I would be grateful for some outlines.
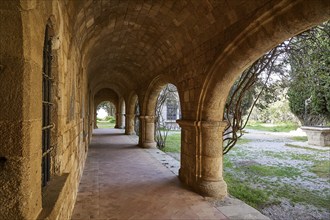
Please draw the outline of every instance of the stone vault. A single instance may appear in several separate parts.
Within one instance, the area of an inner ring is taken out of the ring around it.
[[[222,177],[222,133],[226,124],[223,120],[224,104],[232,84],[242,71],[265,52],[284,40],[297,34],[330,18],[330,2],[326,0],[221,0],[217,1],[207,0],[190,1],[178,0],[155,1],[139,0],[134,1],[102,0],[13,0],[0,2],[0,219],[34,219],[38,218],[63,219],[70,218],[94,125],[96,107],[100,100],[110,100],[117,106],[117,127],[124,127],[127,135],[134,133],[135,104],[138,100],[140,111],[140,147],[155,147],[154,134],[154,110],[157,96],[165,84],[172,83],[178,88],[182,117],[178,122],[182,128],[180,180],[204,196],[223,197],[228,193]],[[52,178],[45,188],[40,185],[44,172],[43,157],[49,157],[47,168]],[[45,129],[49,129],[49,149],[43,150]],[[51,89],[46,95],[44,77],[49,77]],[[44,111],[42,106],[48,103],[51,107],[49,114]],[[45,56],[49,52],[51,62],[46,63]],[[52,75],[44,76],[46,68]],[[51,49],[46,51],[45,44],[51,45]],[[43,122],[48,119],[49,128]],[[49,101],[44,100],[45,95],[49,96]]]

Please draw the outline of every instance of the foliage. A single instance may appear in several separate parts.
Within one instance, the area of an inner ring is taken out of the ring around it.
[[[114,104],[108,101],[104,101],[100,103],[97,107],[97,111],[101,109],[101,108],[105,110],[106,111],[108,115],[113,116],[114,116],[114,115],[116,111]]]
[[[292,167],[287,167],[269,166],[257,164],[252,164],[252,165],[241,167],[241,170],[246,172],[250,172],[253,175],[264,176],[268,176],[285,177],[290,178],[298,176],[302,173],[301,172],[299,169]]]
[[[139,136],[140,132],[139,134],[140,128],[140,106],[138,101],[136,101],[135,108],[135,112],[134,116],[135,114],[134,121],[134,131],[137,136]]]
[[[270,194],[261,189],[257,189],[252,187],[251,185],[246,182],[240,181],[238,181],[236,176],[230,173],[225,172],[227,173],[224,174],[224,178],[227,184],[229,193],[235,197],[246,202],[246,203],[255,208],[261,208],[270,203]]]
[[[181,133],[179,132],[174,132],[176,133],[172,133],[168,134],[167,139],[166,137],[166,142],[165,146],[162,150],[165,152],[174,152],[179,153],[181,149]]]
[[[318,175],[319,177],[324,178],[330,179],[330,161],[328,160],[321,160],[323,161],[318,161],[314,163],[315,164],[311,167],[310,171]]]
[[[294,136],[289,139],[291,139],[295,141],[300,141],[304,142],[308,141],[308,140],[307,136]]]
[[[261,109],[256,106],[252,111],[250,118],[250,120],[259,121],[259,122],[268,123],[278,124],[288,122],[290,122],[298,125],[300,122],[295,115],[291,112],[289,104],[289,102],[285,93],[286,93],[287,89],[283,89],[283,94],[278,96],[278,100],[272,103],[268,103],[268,107],[263,109]]]
[[[157,148],[161,149],[165,148],[166,144],[166,140],[168,135],[168,133],[171,129],[171,127],[168,127],[162,114],[163,109],[165,106],[167,101],[175,99],[177,100],[179,99],[177,91],[177,88],[173,85],[168,83],[160,93],[157,99],[155,113],[156,118],[155,119],[155,139],[157,143]]]
[[[294,130],[295,130],[299,127],[297,124],[291,123],[284,123],[272,124],[268,124],[252,121],[251,121],[247,124],[246,128],[263,131],[276,132],[288,132]]]
[[[226,181],[230,195],[242,200],[248,204],[256,208],[262,208],[270,205],[279,203],[281,198],[285,198],[295,203],[300,203],[311,204],[317,207],[324,208],[329,208],[330,197],[323,197],[324,193],[302,188],[301,186],[275,181],[273,180],[278,178],[282,180],[288,179],[292,180],[301,178],[303,171],[294,166],[289,167],[284,165],[288,163],[279,163],[283,165],[261,165],[257,163],[246,164],[236,162],[249,160],[247,156],[251,153],[243,148],[235,148],[230,152],[232,157],[224,157],[224,180]],[[263,155],[282,160],[297,160],[315,163],[308,169],[322,178],[329,178],[330,164],[329,160],[324,160],[318,161],[315,157],[315,153],[324,155],[325,150],[301,147],[304,149],[314,152],[313,154],[304,154],[288,153],[269,151],[262,151]],[[173,134],[171,133],[167,136],[166,146],[162,151],[169,152],[180,152],[181,134],[178,132]],[[240,145],[248,144],[250,140],[243,138],[238,140]],[[307,178],[313,178],[312,175]]]
[[[243,130],[247,123],[254,107],[265,112],[262,120],[277,122],[276,117],[285,120],[294,118],[290,114],[283,115],[281,111],[288,111],[287,102],[282,105],[283,101],[277,102],[282,98],[287,98],[281,94],[288,86],[289,106],[292,111],[299,119],[303,125],[324,125],[329,124],[330,118],[330,42],[330,22],[326,23],[294,37],[280,44],[254,62],[248,69],[243,72],[232,88],[227,99],[225,108],[224,117],[228,122],[228,126],[223,135],[224,145],[223,154],[228,153],[231,148],[235,145],[237,141],[243,134]],[[273,104],[273,108],[264,110]]]
[[[323,152],[325,151],[320,149],[307,147],[294,144],[286,143],[285,146],[295,148],[309,150],[314,151]]]
[[[98,128],[114,128],[115,127],[115,123],[111,123],[108,121],[98,121],[97,124]]]
[[[250,139],[242,138],[244,137],[240,138],[237,142],[237,144],[242,145],[247,144],[252,141]]]
[[[261,57],[256,61],[247,69],[241,75],[232,88],[226,102],[224,117],[228,122],[228,126],[223,134],[225,145],[224,143],[223,154],[228,153],[231,148],[235,145],[237,141],[243,134],[243,130],[248,121],[254,106],[258,106],[260,108],[266,108],[268,104],[274,100],[276,96],[271,96],[269,91],[274,90],[271,85],[276,85],[276,83],[270,81],[270,74],[276,72],[280,76],[284,75],[285,71],[283,71],[283,63],[279,62],[282,58],[282,54],[286,51],[288,46],[286,43],[282,43]],[[257,104],[257,102],[265,90],[267,91],[264,96],[264,101]],[[243,117],[247,115],[246,119]]]
[[[292,184],[292,181],[302,178],[308,178],[308,181],[315,181],[314,177],[310,175],[306,177],[304,168],[293,166],[287,166],[287,163],[282,162],[277,165],[265,165],[255,162],[256,158],[252,157],[251,159],[247,158],[247,148],[235,148],[230,152],[233,157],[224,157],[224,179],[227,184],[229,193],[233,196],[260,210],[263,207],[278,203],[284,198],[291,202],[312,205],[319,208],[329,209],[330,199],[325,190],[313,190],[303,187],[299,184]],[[297,160],[314,163],[314,166],[307,165],[307,169],[323,178],[329,178],[330,172],[330,162],[326,160],[317,161],[316,155],[324,155],[320,152],[311,154],[300,154],[292,153],[283,155],[283,152],[267,151],[263,151],[263,156],[267,155],[284,161],[291,160]],[[240,152],[244,152],[242,155]]]
[[[326,23],[311,29],[293,38],[292,43],[288,52],[288,58],[291,68],[290,75],[291,79],[288,94],[289,95],[290,107],[292,111],[299,119],[303,125],[326,125],[330,120],[330,22],[326,22]]]
[[[111,116],[107,115],[109,116],[106,116],[104,120],[110,122],[111,123],[115,123],[115,117]]]

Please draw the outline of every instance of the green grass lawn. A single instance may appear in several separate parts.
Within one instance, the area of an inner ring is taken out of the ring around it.
[[[98,128],[114,128],[115,127],[115,123],[107,121],[98,121],[97,124]]]
[[[300,141],[304,142],[308,141],[308,140],[307,136],[294,136],[289,139],[291,139],[295,141]]]
[[[307,147],[294,144],[286,143],[285,146],[295,148],[310,150],[312,151],[325,152],[325,150],[318,149],[314,148]]]
[[[167,137],[165,147],[164,149],[161,149],[165,152],[180,152],[181,148],[181,132],[178,132],[170,134]]]
[[[319,176],[319,177],[328,179],[330,183],[330,161],[328,160],[324,160],[322,161],[318,161],[314,162],[314,164],[310,169],[310,171],[314,173]]]
[[[278,132],[290,132],[288,131],[296,130],[299,126],[300,125],[289,123],[273,124],[269,124],[257,122],[249,122],[246,127],[247,129],[251,129],[263,131]]]
[[[224,159],[224,179],[227,184],[229,193],[233,196],[244,201],[251,206],[260,209],[269,205],[278,204],[281,198],[287,198],[290,202],[309,204],[313,205],[316,207],[330,209],[330,198],[326,196],[322,195],[318,192],[309,190],[287,183],[279,183],[272,178],[281,178],[294,179],[301,175],[301,171],[293,167],[278,167],[255,164],[244,165],[234,165],[229,157],[225,156]],[[311,171],[323,178],[329,178],[330,161],[320,161],[315,163],[311,168]]]
[[[272,194],[262,189],[257,189],[251,186],[251,184],[247,181],[238,181],[238,179],[234,174],[230,173],[224,173],[224,179],[227,184],[229,194],[245,202],[251,206],[257,208],[263,207],[269,204],[271,200],[270,197],[271,195]],[[273,200],[272,204],[276,203]]]
[[[176,133],[169,134],[167,137],[165,147],[162,151],[167,152],[177,152],[177,153],[181,151],[181,133],[179,132],[174,132]],[[250,140],[244,138],[240,138],[237,142],[237,144],[241,145],[250,142]]]

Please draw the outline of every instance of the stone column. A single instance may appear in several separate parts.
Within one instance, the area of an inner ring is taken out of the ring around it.
[[[95,107],[94,110],[95,108],[94,113],[94,129],[95,129],[99,128],[97,126],[97,112]]]
[[[120,121],[119,117],[120,119],[119,115],[121,114],[117,113],[114,115],[116,115],[116,119],[115,122],[116,120],[115,124],[115,128],[120,128],[119,123],[120,125]]]
[[[179,172],[179,177],[181,181],[190,186],[197,192],[204,196],[222,198],[227,195],[227,185],[223,179],[222,170],[223,172],[222,135],[226,126],[226,122],[216,121],[199,121],[179,120],[177,121],[182,129],[181,146],[181,164]]]
[[[139,145],[144,148],[155,148],[157,145],[154,139],[154,135],[155,123],[154,125],[155,117],[153,116],[140,116],[140,130],[141,128],[140,135],[140,141]]]
[[[120,119],[119,128],[124,129],[125,127],[125,114],[121,113],[120,113],[119,117]]]
[[[126,124],[125,129],[125,134],[130,135],[135,134],[134,127],[134,119],[135,115],[133,114],[125,114],[125,118],[126,116],[125,120]]]

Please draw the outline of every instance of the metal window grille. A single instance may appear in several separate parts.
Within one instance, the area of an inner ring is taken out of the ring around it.
[[[168,101],[167,104],[167,120],[176,120],[177,118],[177,109],[178,107],[176,103],[174,102],[176,101]]]
[[[52,77],[51,72],[52,52],[52,48],[51,39],[49,35],[49,26],[47,25],[46,27],[43,54],[43,68],[42,97],[42,144],[42,186],[46,186],[47,183],[50,179],[50,169],[51,165],[50,161],[51,159],[50,154],[52,150],[51,143],[51,130],[54,125],[51,122],[51,108],[53,104],[51,101],[51,95]]]

